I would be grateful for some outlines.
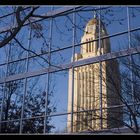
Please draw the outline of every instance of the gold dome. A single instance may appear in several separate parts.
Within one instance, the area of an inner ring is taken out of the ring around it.
[[[93,18],[95,19],[88,20],[90,21],[87,23],[87,27],[88,26],[92,25],[97,24],[97,19]]]

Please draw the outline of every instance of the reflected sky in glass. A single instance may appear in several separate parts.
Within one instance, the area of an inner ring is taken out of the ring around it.
[[[50,75],[50,80],[49,82],[51,98],[51,103],[56,106],[56,113],[67,112],[68,94],[68,71],[62,71],[64,72],[52,73]],[[52,39],[51,50],[54,50],[72,45],[73,41],[72,28],[73,30],[72,18],[72,14],[68,14],[67,16],[57,17],[53,19],[52,34]],[[115,33],[125,31],[128,29],[127,22],[127,10],[126,6],[113,6],[109,9],[101,10],[101,19],[105,25],[107,30],[108,34],[111,35]],[[44,39],[34,37],[34,31],[32,35],[33,39],[31,45],[31,50],[37,53],[42,53],[42,47],[47,53],[48,49],[48,46],[50,42],[49,34],[50,30],[49,28],[50,24],[48,18],[39,24],[43,23],[43,29],[41,32],[44,36],[46,41],[44,44]],[[75,38],[76,43],[80,43],[82,35],[83,37],[85,27],[88,21],[93,18],[93,10],[88,12],[77,12],[76,15],[76,40]],[[51,61],[54,65],[57,64],[71,63],[72,51],[71,49],[67,49],[61,52],[52,53],[51,57]],[[110,38],[111,46],[113,52],[121,50],[128,48],[128,34],[124,34],[119,36]],[[48,68],[47,62],[38,57],[34,58],[29,58],[29,67],[28,71],[35,71],[39,70],[43,68]],[[130,8],[130,28],[132,29],[140,26],[140,8],[139,7],[135,8]],[[25,57],[27,56],[27,52],[20,48],[20,46],[10,46],[12,47],[11,51],[10,60],[14,60]],[[61,116],[59,117],[52,117],[52,123],[57,127],[53,132],[62,131],[62,129],[66,127],[66,116]],[[27,44],[29,35],[28,32],[30,31],[24,27],[17,36],[20,38],[21,42],[25,48],[29,48]],[[0,49],[0,64],[6,62],[6,57],[8,54],[8,45]],[[37,86],[46,90],[45,87],[47,79],[47,76],[42,76],[37,84]],[[45,13],[51,9],[49,6],[41,6],[41,8],[35,12],[41,14]],[[17,65],[18,69],[22,66],[24,71],[16,71],[16,75],[18,73],[25,72],[25,68],[24,68],[26,60],[18,63],[13,63]],[[4,22],[0,23],[0,27],[5,27],[7,22],[11,19],[6,18]],[[10,9],[6,5],[6,9],[2,8],[0,15],[2,15],[7,8],[7,14]],[[80,45],[76,49],[76,53],[80,52]],[[49,59],[47,54],[42,56],[46,59]],[[3,66],[0,66],[0,72],[4,71],[3,70]],[[54,9],[60,8],[55,6]],[[11,63],[8,67],[12,67]],[[8,75],[13,75],[12,73]],[[29,84],[33,82],[29,82]],[[29,85],[28,86],[29,89]]]

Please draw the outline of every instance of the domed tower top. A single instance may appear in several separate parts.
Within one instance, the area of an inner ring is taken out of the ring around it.
[[[98,34],[99,32],[99,19],[97,19],[96,17],[92,19],[88,21],[88,22],[85,29],[85,34]],[[103,33],[105,35],[107,35],[107,32],[105,27],[102,21],[100,19],[100,29],[101,33],[100,31],[102,37]]]
[[[96,56],[96,55],[100,54],[99,51],[100,51],[99,47],[99,43],[97,39],[99,38],[99,28],[100,30],[100,37],[107,36],[108,36],[107,30],[106,30],[105,26],[101,20],[100,20],[95,16],[93,19],[89,20],[87,24],[86,25],[84,34],[81,39],[81,43],[84,43],[89,41],[96,40],[96,41],[88,43],[82,45],[81,50],[81,54],[85,54],[85,57],[87,53],[89,57],[90,56],[89,54]],[[102,54],[104,54],[110,52],[110,43],[109,38],[105,39],[102,39],[101,42],[101,46]],[[99,26],[100,24],[100,28]]]
[[[87,26],[93,25],[97,23],[97,19],[95,18],[90,20],[89,21],[87,24]]]

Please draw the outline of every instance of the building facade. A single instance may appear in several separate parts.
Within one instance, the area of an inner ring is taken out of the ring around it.
[[[120,103],[120,85],[119,66],[116,60],[111,60],[109,61],[104,61],[97,63],[81,66],[74,69],[74,92],[73,111],[78,113],[73,113],[73,116],[69,113],[67,122],[68,132],[71,132],[71,127],[73,127],[73,132],[78,132],[90,130],[96,130],[119,127],[121,126],[122,116],[122,108],[115,108],[111,109],[108,107],[122,104]],[[81,39],[82,46],[79,54],[75,54],[75,61],[81,60],[102,55],[111,52],[110,42],[109,38],[103,39],[99,42],[98,38],[100,37],[107,36],[108,34],[104,25],[104,24],[95,17],[87,23],[83,37]],[[69,71],[69,77],[68,100],[68,112],[72,111],[72,84],[72,68]],[[98,33],[100,29],[100,34]]]

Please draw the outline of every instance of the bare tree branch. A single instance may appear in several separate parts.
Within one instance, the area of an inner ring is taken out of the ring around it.
[[[10,42],[17,34],[21,29],[22,28],[24,23],[33,15],[33,12],[39,7],[33,7],[29,14],[25,17],[23,18],[25,19],[21,20],[20,13],[20,12],[23,8],[22,7],[18,7],[16,13],[16,18],[18,26],[15,28],[13,32],[11,30],[11,34],[6,38],[2,41],[0,43],[0,48],[4,46]]]

